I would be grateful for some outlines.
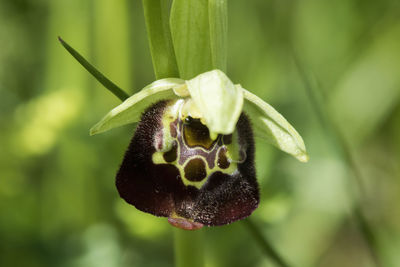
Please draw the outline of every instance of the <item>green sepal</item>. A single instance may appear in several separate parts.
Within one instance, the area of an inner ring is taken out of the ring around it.
[[[244,110],[249,116],[252,122],[255,137],[262,138],[286,153],[290,154],[302,162],[307,162],[309,158],[303,140],[296,130],[287,121],[284,117],[271,106],[257,96],[242,88],[245,101],[244,102]]]
[[[174,93],[173,88],[180,86],[186,81],[175,78],[167,78],[165,79],[157,80],[144,88],[139,92],[126,99],[124,102],[113,109],[95,125],[90,130],[90,135],[101,133],[117,127],[131,123],[138,122],[143,112],[147,108],[152,104],[164,99],[173,99],[179,97]]]
[[[242,111],[243,103],[243,95],[241,87],[233,84],[223,71],[217,70],[213,70],[201,74],[190,80],[186,81],[186,84],[191,97],[199,111],[200,111],[205,122],[211,133],[226,134],[231,134],[235,130],[236,124]]]

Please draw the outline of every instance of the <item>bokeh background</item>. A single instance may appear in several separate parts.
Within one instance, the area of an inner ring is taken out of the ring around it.
[[[293,124],[303,137],[310,155],[309,163],[303,164],[267,144],[257,141],[257,170],[262,196],[261,204],[251,217],[283,257],[296,266],[376,266],[351,212],[357,193],[353,167],[360,171],[365,192],[362,205],[366,217],[375,230],[378,252],[385,266],[400,266],[400,5],[398,0],[300,0],[269,0],[235,1],[229,3],[229,41],[228,74],[234,82],[239,83],[273,105]],[[90,138],[87,131],[109,110],[120,101],[99,85],[58,43],[57,36],[61,36],[117,84],[132,94],[154,80],[144,21],[141,0],[0,0],[0,266],[108,266],[173,266],[173,237],[171,228],[166,221],[137,211],[120,199],[114,185],[114,177],[134,130],[133,126],[127,126]],[[273,266],[241,222],[227,226],[205,229],[206,247],[206,267],[240,266]],[[350,166],[332,128],[341,132],[356,162]],[[330,114],[334,123],[321,122],[326,114]]]

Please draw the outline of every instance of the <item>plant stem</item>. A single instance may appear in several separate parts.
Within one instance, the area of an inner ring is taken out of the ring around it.
[[[288,267],[290,266],[280,255],[274,248],[270,243],[268,239],[265,238],[260,230],[253,221],[249,218],[245,220],[244,219],[243,223],[247,228],[250,232],[257,243],[262,250],[264,254],[272,260],[278,266],[284,267]]]
[[[188,266],[193,267],[204,267],[204,238],[203,229],[194,231],[189,231],[176,228],[174,231],[175,260],[175,267],[186,267]]]
[[[355,202],[352,208],[352,218],[356,221],[359,231],[367,245],[371,255],[377,266],[382,266],[382,260],[379,254],[379,249],[376,237],[376,231],[366,218],[362,209],[362,202],[366,197],[366,193],[361,172],[356,162],[356,158],[354,153],[347,142],[345,138],[333,120],[332,116],[318,98],[311,82],[304,70],[295,52],[293,54],[296,67],[303,82],[312,107],[320,123],[323,127],[339,146],[342,151],[345,163],[347,164],[348,168],[352,170],[355,184],[357,189]]]

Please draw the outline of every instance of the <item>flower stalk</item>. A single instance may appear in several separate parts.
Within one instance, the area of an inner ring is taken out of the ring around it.
[[[203,267],[205,262],[204,251],[204,228],[196,231],[186,231],[178,228],[174,228],[174,240],[175,262],[175,267],[185,267],[189,266],[194,267]]]

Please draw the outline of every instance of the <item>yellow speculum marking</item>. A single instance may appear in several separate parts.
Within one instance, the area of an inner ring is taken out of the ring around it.
[[[162,117],[163,135],[162,148],[154,153],[152,156],[152,160],[154,164],[171,164],[177,167],[179,171],[180,177],[185,186],[193,186],[199,189],[206,183],[211,174],[218,171],[230,175],[237,171],[237,162],[234,158],[239,158],[239,155],[232,155],[238,153],[232,144],[220,146],[216,152],[214,160],[214,166],[212,169],[206,158],[198,154],[188,156],[181,165],[180,163],[182,150],[181,143],[188,149],[200,150],[206,153],[211,153],[218,145],[219,147],[217,137],[222,138],[222,136],[218,136],[212,140],[216,141],[208,150],[201,146],[191,146],[190,148],[184,138],[183,127],[182,125],[182,131],[179,126],[179,121],[176,130],[176,137],[172,137],[170,125],[177,119],[185,120],[186,116],[190,116],[190,109],[188,109],[187,101],[191,101],[188,99],[180,99],[173,102],[167,107]],[[187,179],[185,175],[185,168],[192,159],[201,159],[205,164],[205,170],[206,174],[205,178],[200,181],[192,181]],[[175,161],[171,162],[167,162],[164,158],[164,153],[165,153],[172,149],[173,142],[177,142],[177,156]],[[225,154],[229,163],[229,167],[224,169],[220,168],[218,165],[218,157],[220,149],[227,149]],[[182,114],[182,109],[184,109],[184,114]],[[193,140],[190,141],[193,145]],[[238,140],[233,140],[234,142]]]

